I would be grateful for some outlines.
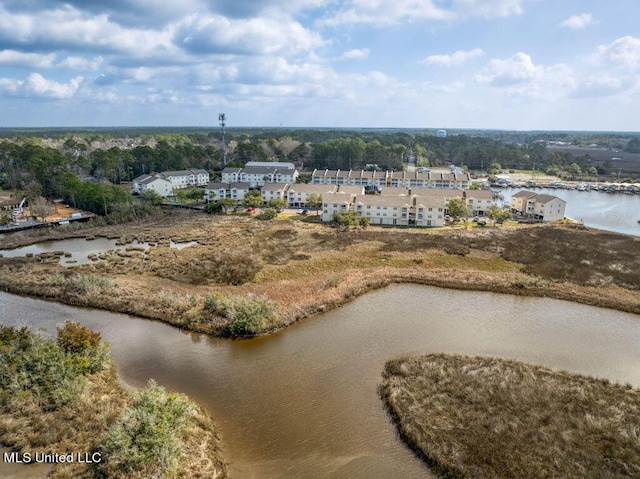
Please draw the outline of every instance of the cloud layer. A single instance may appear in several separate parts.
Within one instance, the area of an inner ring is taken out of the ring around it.
[[[57,122],[60,117],[77,118],[75,111],[93,112],[83,120],[99,124],[215,124],[215,112],[225,110],[240,124],[367,126],[410,126],[431,125],[544,128],[544,124],[528,124],[524,118],[542,118],[542,114],[522,115],[522,109],[581,107],[588,110],[588,100],[600,97],[613,99],[623,106],[618,122],[627,129],[640,128],[623,124],[636,121],[632,109],[639,108],[640,39],[633,32],[635,11],[617,12],[615,4],[580,14],[549,0],[294,0],[285,3],[277,0],[183,0],[179,2],[149,0],[0,0],[0,108],[15,113],[1,120],[24,125]],[[597,129],[596,118],[586,125],[586,115],[576,115],[576,128]],[[37,104],[38,116],[29,116],[29,107]]]

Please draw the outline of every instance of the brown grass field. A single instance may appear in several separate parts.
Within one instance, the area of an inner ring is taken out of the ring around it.
[[[135,239],[157,244],[146,253],[135,248],[101,255],[91,264],[66,268],[57,264],[57,257],[51,254],[33,258],[0,258],[0,288],[8,292],[52,299],[73,305],[88,306],[165,321],[186,329],[222,336],[227,335],[230,320],[206,308],[206,299],[212,295],[265,297],[277,303],[277,312],[267,321],[263,332],[272,332],[315,313],[331,309],[373,289],[393,283],[409,282],[443,287],[536,296],[547,296],[626,311],[640,313],[640,238],[586,229],[575,225],[542,225],[511,227],[420,229],[372,227],[344,232],[316,222],[316,218],[280,217],[273,221],[262,221],[246,216],[211,216],[192,211],[171,210],[137,223],[81,229],[25,232],[5,237],[2,247],[13,247],[45,240],[75,237],[109,237],[127,243]],[[178,242],[196,241],[198,245],[180,250],[169,248],[169,239]]]
[[[613,385],[605,381],[500,359],[441,355],[396,358],[386,363],[380,390],[381,396],[402,437],[419,456],[423,458],[440,477],[454,479],[631,478],[640,478],[640,391],[629,386]]]
[[[99,442],[131,401],[130,393],[122,387],[113,367],[88,377],[84,391],[78,402],[55,410],[43,410],[37,403],[18,394],[0,403],[0,436],[4,444],[17,451],[45,454],[55,453],[62,454],[91,454],[96,451]],[[227,478],[227,466],[221,451],[219,435],[210,417],[198,407],[194,405],[193,419],[194,423],[180,439],[183,445],[183,451],[178,470],[170,477],[179,478]],[[97,473],[92,463],[56,463],[47,477],[54,478],[95,478]]]

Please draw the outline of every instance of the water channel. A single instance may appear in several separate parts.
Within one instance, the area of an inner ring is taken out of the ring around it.
[[[121,378],[130,385],[143,386],[150,377],[169,388],[184,392],[208,409],[221,429],[223,442],[233,478],[428,478],[432,475],[399,440],[376,393],[385,360],[403,354],[438,352],[507,357],[640,386],[640,316],[556,300],[448,290],[414,285],[397,285],[366,295],[338,309],[306,320],[273,336],[233,342],[180,331],[164,324],[105,312],[87,310],[0,293],[0,321],[9,325],[45,328],[51,331],[68,318],[100,331],[111,347]]]

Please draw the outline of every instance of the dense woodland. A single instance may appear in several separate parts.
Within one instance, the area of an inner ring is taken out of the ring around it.
[[[459,165],[473,171],[491,173],[499,169],[533,170],[573,176],[590,175],[608,179],[613,174],[622,179],[636,179],[640,170],[640,138],[632,134],[534,132],[460,131],[451,132],[446,138],[438,138],[433,131],[415,130],[229,129],[226,136],[228,165],[241,167],[248,161],[292,161],[301,169],[358,169],[373,165],[384,170],[401,170],[409,156],[415,156],[417,166]],[[0,173],[0,188],[7,190],[22,190],[29,197],[62,198],[79,207],[101,214],[107,214],[117,209],[117,205],[131,201],[127,189],[118,186],[144,173],[199,168],[215,173],[223,168],[221,132],[201,129],[143,129],[50,130],[0,130]],[[614,164],[611,160],[612,155],[630,157],[629,161]],[[596,159],[589,154],[596,146],[604,155]],[[546,146],[549,141],[562,143],[564,150]]]

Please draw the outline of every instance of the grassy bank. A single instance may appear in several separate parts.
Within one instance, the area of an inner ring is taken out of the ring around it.
[[[54,464],[49,478],[99,478],[103,477],[138,478],[149,477],[168,478],[193,477],[220,478],[227,477],[216,431],[209,417],[203,411],[184,396],[166,391],[152,382],[141,391],[125,390],[119,383],[105,346],[100,343],[100,335],[68,322],[58,333],[56,340],[46,339],[27,330],[0,326],[0,442],[23,454],[52,454],[99,458],[99,462],[90,463],[74,461]]]
[[[506,360],[442,355],[429,355],[391,360],[385,366],[381,395],[404,440],[442,477],[459,479],[493,478],[525,479],[548,478],[640,478],[640,391],[629,386],[614,385],[609,382]]]
[[[374,228],[346,232],[295,217],[266,222],[239,216],[211,216],[189,211],[179,211],[133,224],[83,230],[84,237],[107,236],[125,243],[135,240],[157,244],[148,252],[133,249],[103,254],[92,264],[65,268],[57,264],[57,257],[0,258],[0,288],[9,292],[52,299],[74,305],[94,307],[165,321],[183,328],[220,336],[249,335],[278,330],[304,317],[336,307],[364,293],[394,283],[407,282],[453,288],[565,299],[587,304],[640,313],[640,239],[568,225],[440,229]],[[178,242],[196,241],[197,245],[180,250],[169,248],[169,239]],[[261,310],[265,313],[254,321],[246,320]],[[240,303],[245,309],[237,314]]]

